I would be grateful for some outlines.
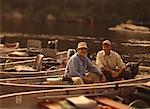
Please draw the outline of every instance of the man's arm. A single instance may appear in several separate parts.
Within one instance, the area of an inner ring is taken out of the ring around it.
[[[100,71],[97,67],[96,69],[96,65],[95,67],[90,60],[89,60],[87,56],[87,59],[88,71],[102,75],[103,73],[101,71],[101,69]]]
[[[117,58],[117,65],[119,68],[118,69],[118,73],[122,73],[125,69],[126,68],[125,64],[122,59],[120,55],[118,53]]]
[[[126,68],[124,63],[123,62],[123,61],[120,55],[119,54],[115,55],[117,56],[117,62],[118,70],[117,68],[115,72],[112,72],[112,77],[118,77],[125,69]]]
[[[116,71],[110,69],[106,67],[102,67],[101,69],[107,72],[110,72],[111,73]]]
[[[101,77],[101,82],[106,82],[106,78],[102,71],[100,70],[102,69],[98,69],[96,66],[95,67],[89,59],[88,60],[89,64],[88,65],[89,72],[90,70],[91,72],[99,74]]]

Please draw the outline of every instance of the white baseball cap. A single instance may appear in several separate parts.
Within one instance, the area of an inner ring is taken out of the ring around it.
[[[104,40],[102,44],[103,46],[103,44],[107,44],[111,46],[111,41],[107,40]]]

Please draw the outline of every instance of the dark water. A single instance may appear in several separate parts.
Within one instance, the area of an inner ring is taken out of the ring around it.
[[[111,26],[114,26],[114,24],[106,23],[98,23],[93,26],[87,23],[82,23],[82,24],[70,22],[69,23],[61,22],[57,22],[53,24],[35,23],[30,24],[30,23],[15,24],[10,22],[6,22],[8,23],[2,24],[2,29],[1,27],[2,32],[20,33],[22,33],[18,35],[14,35],[14,37],[9,37],[12,35],[7,35],[6,42],[13,42],[18,41],[21,43],[21,47],[26,47],[27,40],[32,38],[42,40],[43,47],[46,47],[48,39],[49,40],[54,39],[58,39],[59,41],[58,47],[59,51],[66,50],[70,48],[76,48],[77,43],[80,41],[87,41],[89,46],[90,51],[89,52],[96,54],[101,48],[101,44],[104,39],[108,39],[112,41],[113,45],[113,50],[117,51],[119,53],[124,56],[124,60],[127,61],[138,61],[147,62],[145,63],[149,65],[150,61],[150,35],[131,33],[123,33],[110,31],[107,29]]]
[[[58,21],[54,23],[48,24],[44,22],[26,22],[18,23],[7,20],[1,23],[1,31],[4,32],[17,32],[22,33],[39,34],[54,34],[69,35],[73,35],[90,36],[107,36],[108,34],[108,27],[114,25],[116,24],[112,24],[105,22],[101,22],[95,23],[92,25],[88,22],[79,23],[75,22],[64,22]]]

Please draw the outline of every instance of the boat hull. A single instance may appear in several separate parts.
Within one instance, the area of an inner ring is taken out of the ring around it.
[[[122,84],[124,85],[120,85],[116,90],[116,86],[115,85],[99,86],[90,87],[72,88],[59,89],[47,90],[33,91],[27,92],[15,93],[3,95],[0,96],[0,104],[1,102],[0,108],[7,108],[24,109],[39,109],[39,102],[41,102],[44,100],[57,99],[69,97],[74,96],[84,95],[85,96],[106,96],[110,98],[115,98],[117,94],[118,95],[122,97],[128,96],[134,93],[136,84]],[[129,93],[126,93],[127,92]]]
[[[119,85],[117,86],[125,84],[131,84],[135,83],[136,84],[140,83],[144,83],[148,81],[150,81],[150,76],[148,77],[136,79],[125,80],[112,82],[100,83],[91,84],[75,85],[55,85],[45,84],[41,84],[44,80],[45,82],[47,77],[51,77],[53,78],[58,76],[42,76],[41,78],[39,77],[35,77],[19,78],[2,79],[0,79],[0,85],[1,89],[0,93],[1,95],[3,94],[14,93],[26,91],[35,91],[40,90],[57,89],[71,88],[80,87],[91,87],[100,86],[115,85]]]

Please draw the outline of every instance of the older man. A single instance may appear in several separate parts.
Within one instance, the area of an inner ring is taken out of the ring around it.
[[[111,81],[118,80],[120,78],[129,79],[131,74],[130,73],[130,72],[125,70],[125,67],[126,69],[124,62],[123,64],[123,60],[122,60],[120,55],[114,51],[112,51],[112,45],[110,41],[109,40],[105,40],[104,42],[103,40],[102,47],[103,50],[99,51],[97,54],[96,60],[96,64],[98,68],[102,69],[102,71],[104,74],[107,80],[107,81]]]
[[[81,42],[79,43],[78,44],[77,49],[77,53],[76,53],[72,56],[71,57],[68,61],[66,67],[65,73],[64,76],[67,77],[81,77],[85,83],[92,83],[101,82],[102,79],[102,77],[104,82],[105,78],[103,74],[100,69],[98,69],[93,65],[92,64],[88,57],[87,56],[88,49],[87,44],[86,42]],[[87,74],[88,73],[90,74]]]

